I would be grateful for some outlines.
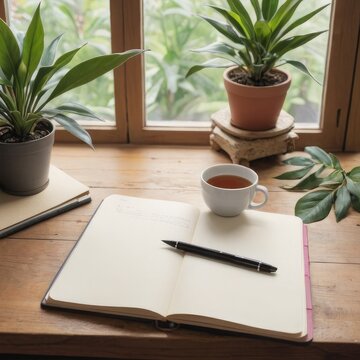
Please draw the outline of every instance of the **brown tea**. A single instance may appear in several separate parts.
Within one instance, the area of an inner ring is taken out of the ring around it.
[[[219,175],[211,178],[207,180],[207,183],[213,186],[221,188],[229,189],[233,189],[244,188],[250,186],[252,183],[247,179],[239,176],[231,175]]]

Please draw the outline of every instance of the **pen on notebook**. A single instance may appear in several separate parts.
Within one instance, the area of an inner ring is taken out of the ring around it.
[[[196,254],[206,257],[206,258],[220,260],[260,271],[269,273],[276,272],[277,268],[271,265],[258,260],[248,258],[216,250],[194,245],[185,242],[169,240],[161,240],[165,243],[177,249]]]

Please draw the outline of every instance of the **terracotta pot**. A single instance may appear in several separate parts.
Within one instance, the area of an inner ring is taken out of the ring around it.
[[[40,192],[46,188],[48,184],[48,179],[51,153],[54,141],[55,129],[54,125],[49,121],[52,130],[48,135],[42,138],[35,140],[19,143],[0,143],[0,189],[10,194],[19,196],[26,195],[32,195]]]
[[[288,78],[282,83],[271,86],[251,86],[239,84],[230,80],[228,74],[237,67],[228,68],[224,73],[224,84],[227,91],[231,115],[231,124],[240,129],[257,131],[268,130],[274,128],[285,100],[286,94],[291,82],[291,76],[287,72],[276,69],[272,71],[283,72]]]

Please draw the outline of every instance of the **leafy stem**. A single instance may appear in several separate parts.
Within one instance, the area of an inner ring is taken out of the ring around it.
[[[329,214],[333,205],[337,222],[346,217],[351,206],[355,211],[360,212],[360,166],[355,167],[351,171],[347,172],[342,168],[340,162],[334,154],[328,153],[316,146],[313,146],[303,149],[310,157],[297,156],[284,160],[284,164],[300,167],[298,169],[286,172],[275,178],[282,180],[300,180],[295,186],[281,186],[288,191],[306,191],[321,188],[305,195],[298,200],[295,206],[295,215],[299,216],[306,223],[310,223],[322,220]]]

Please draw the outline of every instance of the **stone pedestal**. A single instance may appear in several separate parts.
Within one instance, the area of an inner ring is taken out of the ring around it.
[[[299,136],[293,131],[294,125],[294,118],[283,110],[279,117],[275,128],[265,131],[249,131],[236,128],[230,124],[230,113],[228,109],[223,109],[211,115],[212,125],[212,131],[210,135],[210,143],[213,149],[218,151],[223,150],[229,155],[233,163],[240,164],[248,166],[250,161],[268,156],[290,152],[294,151],[295,147],[295,142]]]

